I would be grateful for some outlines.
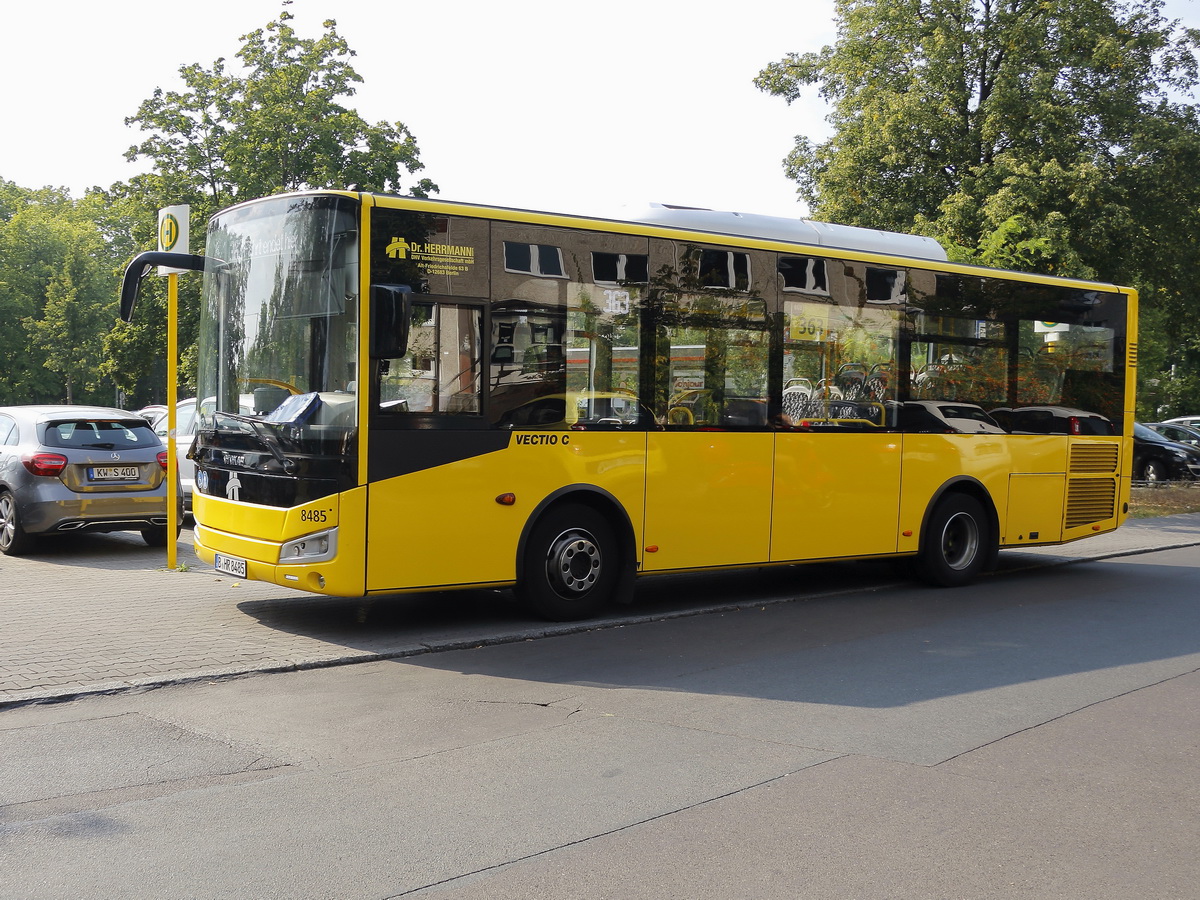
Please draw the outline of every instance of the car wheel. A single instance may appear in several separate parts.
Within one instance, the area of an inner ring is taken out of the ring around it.
[[[16,500],[10,491],[0,491],[0,552],[10,556],[17,556],[22,555],[30,550],[35,540],[33,536],[28,534],[21,525]]]
[[[964,494],[951,494],[937,504],[931,516],[917,560],[918,571],[922,578],[932,584],[945,587],[961,586],[973,580],[984,567],[992,554],[991,527],[982,505],[978,500]]]
[[[167,526],[150,525],[145,527],[140,530],[141,536],[147,545],[153,547],[163,547],[167,546],[168,540],[168,531]],[[176,538],[177,540],[182,530],[182,520],[177,524],[176,531]]]
[[[516,590],[519,599],[540,616],[555,621],[572,621],[588,618],[597,614],[613,599],[620,581],[622,561],[613,530],[603,515],[589,507],[572,504],[551,510],[536,523],[528,535],[522,575]]]
[[[1143,480],[1152,483],[1157,483],[1169,480],[1169,474],[1164,463],[1159,460],[1151,459],[1145,462],[1143,469]]]

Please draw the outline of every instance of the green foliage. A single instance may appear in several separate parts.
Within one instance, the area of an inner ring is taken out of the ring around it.
[[[100,377],[103,335],[115,313],[115,288],[109,248],[86,207],[71,200],[65,192],[47,188],[30,191],[0,179],[0,321],[7,323],[0,331],[0,403],[61,402],[112,403],[112,390]]]
[[[837,0],[839,31],[836,45],[771,63],[757,77],[757,86],[790,102],[814,85],[831,106],[832,137],[819,144],[801,136],[784,164],[816,217],[849,224],[929,234],[941,240],[955,260],[1132,284],[1141,290],[1143,309],[1159,312],[1143,326],[1142,348],[1175,372],[1179,388],[1165,401],[1168,412],[1200,409],[1193,373],[1200,373],[1200,274],[1193,263],[1200,230],[1200,118],[1194,105],[1181,101],[1198,85],[1196,52],[1200,34],[1163,19],[1160,0]]]
[[[138,406],[166,400],[167,279],[151,275],[143,280],[133,322],[125,323],[116,319],[116,290],[114,286],[111,328],[104,338],[104,359],[100,370]],[[95,220],[111,245],[118,261],[114,269],[114,278],[119,279],[130,259],[143,250],[155,248],[157,240],[157,211],[178,201],[170,195],[166,180],[157,175],[143,175],[105,190],[93,191],[86,200],[94,210]],[[194,344],[198,331],[200,279],[182,275],[178,280],[179,345],[182,352]],[[195,355],[185,353],[179,364],[179,397],[191,396],[195,385]],[[193,206],[192,225],[192,249],[196,251],[196,235],[200,222]]]
[[[362,80],[350,64],[354,53],[328,19],[318,39],[300,37],[291,25],[290,0],[285,0],[278,18],[242,37],[235,67],[218,58],[208,69],[194,62],[179,68],[182,90],[156,90],[125,123],[142,129],[145,138],[126,152],[127,159],[151,159],[154,171],[73,200],[64,190],[24,188],[0,179],[0,322],[0,403],[71,402],[113,403],[114,391],[123,392],[132,407],[165,400],[166,278],[145,278],[133,324],[117,321],[117,297],[123,268],[137,253],[157,246],[157,210],[184,202],[192,207],[192,252],[203,252],[203,225],[212,213],[236,201],[304,188],[343,188],[355,183],[366,190],[401,191],[401,180],[423,168],[415,138],[401,122],[369,124],[344,104]],[[179,396],[195,392],[200,278],[184,276],[179,279]],[[426,178],[409,185],[409,192],[425,196],[437,188]]]
[[[403,177],[423,168],[415,139],[402,122],[369,124],[340,101],[353,95],[362,79],[349,64],[354,52],[337,32],[335,19],[325,20],[321,38],[301,38],[293,29],[287,1],[277,20],[242,37],[242,48],[237,53],[244,74],[229,72],[224,59],[218,59],[207,69],[196,63],[180,67],[184,91],[155,91],[125,123],[141,128],[149,136],[126,152],[129,159],[152,158],[155,171],[176,202],[189,202],[201,219],[232,202],[291,190],[345,187],[353,182],[368,190],[400,191]],[[437,188],[425,178],[413,186],[414,192],[426,193]]]
[[[350,64],[354,52],[337,32],[335,20],[325,20],[320,38],[304,38],[296,34],[286,0],[277,19],[241,38],[238,72],[219,58],[207,69],[196,62],[179,68],[183,91],[156,90],[125,123],[140,128],[147,137],[126,152],[127,159],[150,158],[155,172],[114,187],[99,198],[108,228],[136,237],[125,258],[155,246],[158,208],[185,202],[192,207],[192,252],[202,252],[202,226],[214,212],[235,202],[292,190],[359,186],[365,190],[400,192],[405,177],[423,168],[415,138],[401,122],[369,124],[343,104],[362,80]],[[163,278],[145,279],[134,323],[118,323],[106,340],[105,372],[125,391],[148,400],[147,387],[163,382],[166,335],[166,288]],[[180,396],[195,391],[200,279],[186,276],[179,278]],[[412,194],[425,195],[438,189],[426,178],[408,186]]]

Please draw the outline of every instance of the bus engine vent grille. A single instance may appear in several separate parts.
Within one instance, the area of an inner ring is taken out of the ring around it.
[[[1075,478],[1069,480],[1065,525],[1067,529],[1111,519],[1114,515],[1117,495],[1117,483],[1115,479]]]
[[[1119,461],[1120,449],[1118,444],[1083,442],[1072,444],[1070,456],[1070,474],[1111,474],[1116,473]]]

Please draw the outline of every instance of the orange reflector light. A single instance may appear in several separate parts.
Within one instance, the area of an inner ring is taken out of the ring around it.
[[[495,498],[496,502],[501,505],[511,506],[515,504],[516,500],[515,494],[511,493],[503,493]]]
[[[905,537],[911,537],[913,534],[912,530],[906,530],[901,533]]]
[[[645,547],[645,551],[649,553],[656,553],[659,549],[658,545],[650,545]]]

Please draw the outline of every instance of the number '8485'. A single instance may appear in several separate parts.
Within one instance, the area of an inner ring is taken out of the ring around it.
[[[300,515],[301,521],[323,523],[327,521],[327,511],[322,509],[317,509],[313,510],[301,510]]]

